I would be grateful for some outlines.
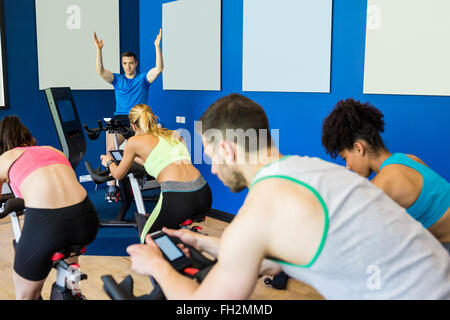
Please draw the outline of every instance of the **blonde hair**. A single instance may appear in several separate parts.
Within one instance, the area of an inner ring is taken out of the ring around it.
[[[157,117],[149,106],[145,104],[138,104],[131,109],[128,116],[131,123],[146,133],[151,134],[165,138],[169,142],[174,141],[174,142],[179,140],[179,134],[175,131],[164,128],[158,126]]]

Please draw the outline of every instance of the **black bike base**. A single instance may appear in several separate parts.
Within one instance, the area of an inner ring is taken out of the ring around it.
[[[73,295],[72,290],[71,290],[66,287],[65,288],[61,287],[55,283],[52,286],[50,300],[85,300],[85,297],[82,295]]]

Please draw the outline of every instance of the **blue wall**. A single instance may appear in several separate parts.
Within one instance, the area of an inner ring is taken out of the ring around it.
[[[385,114],[386,130],[384,137],[386,144],[391,151],[412,153],[419,156],[446,179],[450,181],[450,167],[447,162],[450,157],[450,97],[401,96],[397,95],[363,95],[366,0],[335,0],[333,12],[333,28],[331,94],[290,93],[243,93],[262,105],[268,114],[271,127],[280,129],[280,148],[283,153],[316,156],[331,160],[324,152],[320,142],[322,122],[338,100],[350,97],[371,102]],[[42,144],[60,148],[43,92],[38,88],[38,75],[35,6],[34,0],[4,0],[7,71],[10,110],[0,111],[0,117],[12,114],[18,115]],[[188,129],[194,137],[193,124],[210,104],[219,98],[233,92],[242,93],[242,0],[223,0],[222,17],[222,92],[192,91],[162,91],[162,77],[158,78],[150,88],[149,103],[167,127]],[[134,51],[140,56],[142,72],[154,66],[155,60],[154,40],[162,23],[162,3],[168,1],[154,0],[120,0],[121,51]],[[94,126],[98,119],[113,112],[115,103],[113,92],[108,90],[74,91],[73,93],[82,122]],[[209,164],[202,164],[197,166],[211,185],[214,195],[213,208],[236,214],[247,192],[234,195],[211,173]],[[104,150],[104,135],[95,142],[88,140],[87,160],[99,165],[98,155]],[[186,125],[175,124],[175,116],[186,116]],[[84,167],[78,166],[77,175],[86,174]],[[95,50],[89,38],[89,49]]]
[[[449,181],[450,169],[449,163],[450,153],[450,97],[403,96],[397,95],[363,95],[363,86],[366,13],[367,0],[335,0],[333,11],[331,94],[298,93],[268,93],[244,92],[243,94],[254,100],[264,107],[269,118],[271,127],[280,129],[280,148],[282,153],[315,156],[341,164],[344,163],[339,159],[333,160],[326,155],[321,145],[321,128],[323,120],[330,112],[338,100],[350,97],[364,101],[369,101],[385,114],[386,128],[383,138],[390,151],[411,153],[420,157],[430,166]],[[243,0],[222,0],[222,92],[192,91],[163,91],[161,76],[151,88],[149,103],[167,128],[187,128],[193,136],[193,122],[198,119],[211,103],[221,97],[234,92],[242,93],[242,32]],[[141,68],[152,68],[155,57],[153,42],[154,38],[162,23],[162,3],[170,1],[155,1],[140,0],[141,38]],[[213,208],[235,214],[245,198],[246,192],[236,195],[231,193],[211,172],[208,164],[197,165],[213,189]],[[186,116],[186,125],[175,124],[175,116]],[[277,62],[267,61],[268,65]],[[267,46],[271,45],[267,38]],[[164,50],[164,38],[162,44]]]
[[[37,139],[40,145],[50,145],[60,149],[58,140],[47,104],[44,92],[39,90],[35,8],[35,0],[4,0],[5,32],[6,43],[7,77],[9,93],[9,110],[0,111],[0,118],[13,114],[18,115],[23,122]],[[114,113],[115,107],[115,98],[112,90],[78,90],[72,92],[76,103],[81,122],[93,126],[97,125],[97,120]],[[139,55],[139,0],[120,0],[120,19],[121,51],[134,51]],[[103,134],[98,140],[92,141],[87,138],[87,153],[85,159],[96,165],[100,165],[99,156],[105,149],[105,139]],[[81,163],[77,168],[77,175],[84,175],[87,171]],[[96,50],[91,37],[87,42],[89,47],[79,50]],[[92,66],[95,69],[95,61],[89,61]],[[56,38],[54,44],[58,46]]]

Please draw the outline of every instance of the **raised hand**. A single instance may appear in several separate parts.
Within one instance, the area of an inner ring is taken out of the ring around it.
[[[95,32],[94,33],[94,42],[97,48],[98,49],[102,49],[103,47],[103,40],[99,40]]]
[[[159,33],[156,38],[154,42],[155,47],[159,47],[161,42],[161,30],[160,28]]]

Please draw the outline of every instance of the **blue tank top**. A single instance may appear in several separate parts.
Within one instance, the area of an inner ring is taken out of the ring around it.
[[[423,181],[422,188],[419,196],[413,205],[406,209],[406,211],[426,228],[430,227],[441,218],[450,206],[450,184],[430,168],[413,160],[406,155],[401,153],[395,153],[383,162],[380,168],[380,170],[384,167],[391,164],[400,164],[412,168],[421,174]]]

